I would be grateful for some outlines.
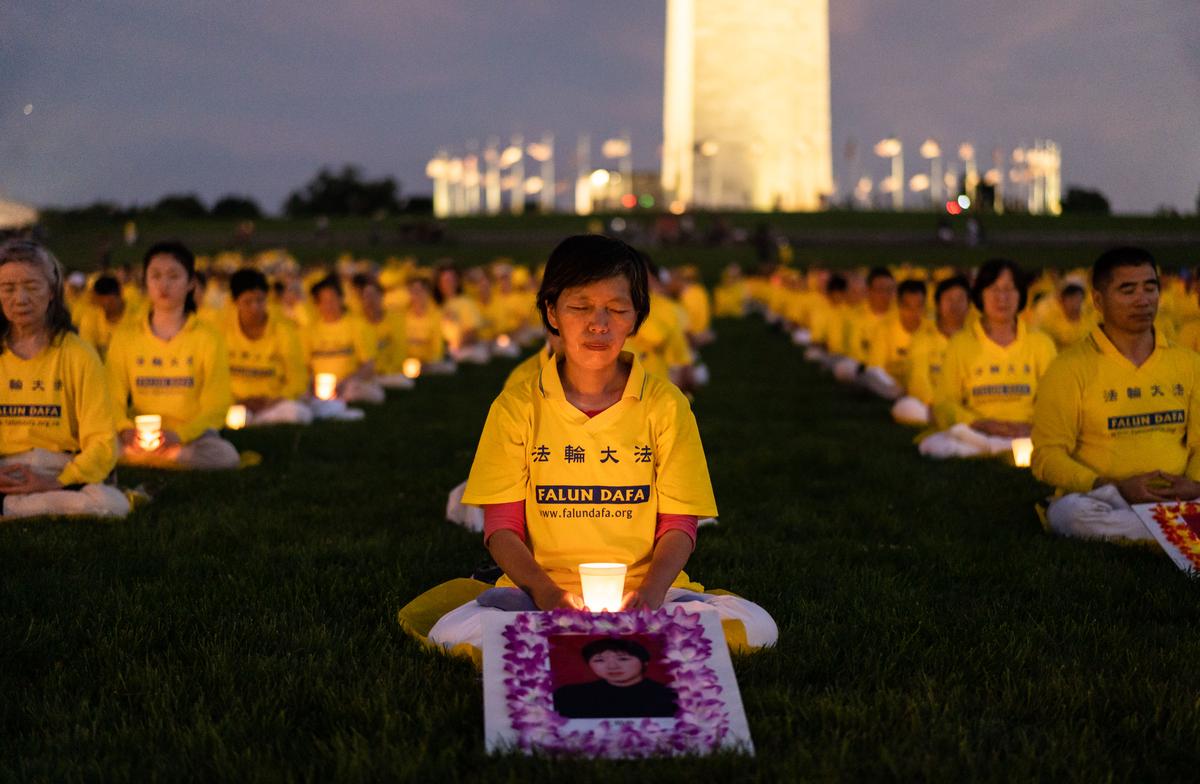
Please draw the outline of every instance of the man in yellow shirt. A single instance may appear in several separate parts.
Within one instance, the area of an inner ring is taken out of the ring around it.
[[[851,312],[845,357],[833,364],[834,377],[845,384],[855,382],[870,355],[872,338],[878,325],[887,318],[894,308],[897,288],[894,277],[886,267],[875,267],[869,271],[866,283],[866,294],[864,306]]]
[[[846,279],[841,274],[831,274],[827,280],[825,288],[825,297],[815,301],[809,315],[811,334],[811,342],[804,355],[805,360],[825,364],[835,360],[845,353],[848,336],[848,306],[846,301],[848,286]]]
[[[336,378],[336,399],[344,403],[362,402],[381,403],[385,400],[385,390],[376,382],[374,365],[377,354],[377,347],[374,332],[362,319],[347,312],[341,284],[336,275],[331,274],[316,282],[310,290],[318,315],[301,336],[307,363],[313,379],[319,374],[333,374]]]
[[[878,323],[871,338],[866,369],[861,377],[862,384],[871,391],[887,400],[897,400],[904,392],[904,384],[909,375],[912,343],[934,329],[924,321],[927,295],[925,284],[916,280],[904,280],[897,289],[897,307],[895,312]]]
[[[1093,538],[1153,539],[1130,505],[1200,497],[1200,355],[1170,344],[1155,327],[1160,293],[1158,271],[1152,256],[1141,248],[1119,247],[1100,256],[1093,269],[1093,299],[1101,322],[1086,339],[1069,348],[1049,368],[1038,392],[1033,421],[1033,475],[1058,489],[1046,515],[1051,529],[1063,535]]]
[[[274,424],[309,424],[314,417],[311,408],[301,400],[307,389],[307,373],[299,338],[292,326],[281,317],[270,315],[268,307],[269,286],[265,276],[254,268],[243,268],[230,277],[230,293],[236,317],[225,321],[224,328],[230,368],[230,386],[234,401],[247,407],[247,426]]]
[[[898,400],[891,410],[894,420],[901,424],[922,426],[930,423],[930,410],[950,340],[965,326],[970,307],[970,285],[964,276],[956,275],[942,280],[935,289],[935,329],[923,331],[914,337],[909,352],[910,364],[906,384],[906,395]]]

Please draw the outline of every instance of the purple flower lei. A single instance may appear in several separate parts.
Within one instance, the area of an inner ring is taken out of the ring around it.
[[[506,702],[519,749],[561,755],[616,758],[635,758],[682,753],[702,754],[716,749],[729,732],[729,717],[721,698],[721,687],[715,673],[705,664],[712,652],[711,642],[705,638],[699,615],[680,607],[670,610],[591,614],[567,610],[521,614],[505,629],[504,680]],[[669,727],[648,719],[616,722],[605,720],[592,729],[567,731],[568,720],[553,710],[549,649],[549,636],[561,634],[659,635],[663,642],[663,654],[679,709]]]

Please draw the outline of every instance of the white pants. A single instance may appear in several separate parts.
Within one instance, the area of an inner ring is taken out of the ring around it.
[[[802,347],[806,347],[810,345],[811,341],[811,330],[804,328],[797,328],[791,332],[791,340],[794,345]]]
[[[480,506],[462,504],[462,500],[466,487],[466,482],[464,481],[449,492],[446,508],[446,519],[462,526],[472,531],[479,532],[484,531],[484,517],[483,510]]]
[[[37,516],[81,515],[103,517],[124,517],[130,510],[129,500],[118,488],[109,485],[94,483],[85,485],[78,490],[59,490],[6,496],[0,509],[0,518],[9,519]],[[47,478],[56,478],[72,458],[66,454],[38,448],[0,458],[0,466],[19,464],[27,465],[34,473]]]
[[[492,356],[487,344],[481,343],[475,343],[469,345],[461,346],[458,350],[451,352],[455,361],[470,364],[486,364]]]
[[[886,400],[892,401],[898,399],[903,393],[903,389],[899,383],[882,368],[873,366],[868,368],[860,377],[860,384],[869,391]]]
[[[311,423],[314,417],[312,409],[302,401],[296,400],[281,400],[273,405],[254,413],[248,415],[247,426],[257,426],[277,424],[299,424],[306,425]]]
[[[386,389],[396,389],[405,390],[412,389],[415,385],[414,379],[409,378],[402,373],[394,373],[392,374],[380,375],[376,377],[376,382]]]
[[[1047,518],[1052,530],[1060,535],[1083,538],[1110,538],[1134,540],[1154,540],[1153,536],[1114,485],[1108,484],[1087,493],[1074,493],[1063,496],[1053,501],[1047,511]]]
[[[935,458],[968,457],[995,455],[1011,452],[1013,439],[989,436],[974,430],[967,425],[961,423],[953,426],[948,430],[931,435],[920,442],[919,451],[922,455]]]
[[[359,402],[373,404],[383,403],[386,397],[383,387],[376,380],[366,381],[355,378],[349,378],[344,384],[340,397],[348,403],[354,403]]]
[[[862,367],[861,363],[854,359],[849,357],[840,357],[836,362],[832,363],[831,369],[834,377],[837,381],[844,383],[853,383],[858,379],[858,375]]]
[[[423,374],[430,375],[450,375],[456,373],[457,365],[452,359],[444,359],[434,362],[422,363],[421,370]]]
[[[162,467],[195,470],[225,470],[237,468],[240,463],[240,456],[235,446],[222,438],[214,430],[208,430],[196,439],[182,446],[173,458],[166,458],[154,453],[142,453],[137,455],[123,454],[121,458],[122,464],[152,467]]]
[[[891,410],[894,421],[901,424],[910,425],[927,425],[931,419],[928,406],[918,399],[911,396],[905,396],[896,401]]]
[[[315,419],[330,419],[342,421],[355,421],[363,419],[365,414],[362,409],[348,407],[344,399],[320,400],[312,397],[308,403],[313,413]]]
[[[812,362],[823,363],[826,359],[828,355],[824,349],[818,346],[809,345],[803,356],[806,361]]]
[[[764,609],[753,602],[734,596],[705,594],[702,601],[695,600],[673,603],[673,599],[693,592],[677,588],[669,588],[663,606],[682,606],[687,609],[695,610],[706,606],[716,610],[722,620],[740,620],[745,627],[748,644],[754,647],[773,646],[779,637],[776,623]],[[448,648],[461,643],[466,643],[477,648],[482,648],[483,619],[487,614],[505,613],[502,609],[481,606],[474,599],[448,613],[437,622],[429,633],[429,640]]]

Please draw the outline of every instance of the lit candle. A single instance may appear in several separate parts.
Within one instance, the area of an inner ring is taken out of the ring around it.
[[[245,406],[240,404],[234,404],[229,408],[225,422],[227,428],[235,430],[245,428],[247,421],[247,410]]]
[[[612,563],[587,563],[579,565],[584,604],[590,612],[616,611],[620,609],[624,593],[624,585],[627,568],[624,564]]]
[[[160,415],[139,415],[134,418],[137,437],[137,443],[143,450],[150,451],[158,448],[161,443],[162,431],[162,419]]]
[[[511,344],[511,338],[506,334],[500,334],[496,339],[496,344],[499,348],[504,349],[508,348]]]
[[[421,361],[413,356],[404,360],[402,367],[402,372],[404,376],[410,379],[415,379],[419,377],[421,372]]]
[[[1016,438],[1012,440],[1012,449],[1014,464],[1018,467],[1029,467],[1031,464],[1031,459],[1033,448],[1033,444],[1031,438]]]
[[[337,380],[336,375],[332,373],[317,373],[315,379],[315,394],[318,399],[325,401],[332,400],[335,396],[336,392]]]

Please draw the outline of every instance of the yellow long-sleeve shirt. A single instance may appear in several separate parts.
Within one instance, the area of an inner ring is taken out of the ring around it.
[[[1158,470],[1200,481],[1200,355],[1171,344],[1159,334],[1153,354],[1137,368],[1115,348],[1099,326],[1088,337],[1065,351],[1049,367],[1039,386],[1034,413],[1032,471],[1037,478],[1065,492],[1089,492],[1098,478],[1119,479]]]
[[[969,424],[981,418],[1030,423],[1033,415],[1033,403],[1039,380],[1057,353],[1052,340],[1042,332],[1029,331],[1023,323],[1018,322],[1017,339],[1006,347],[999,346],[986,335],[981,322],[977,322],[958,333],[950,340],[933,405],[934,420],[939,427],[946,428],[958,423]]]
[[[912,345],[919,337],[937,330],[928,321],[922,321],[914,332],[910,332],[904,328],[898,315],[894,313],[877,324],[869,342],[869,347],[866,365],[883,368],[897,383],[904,384],[910,375]]]
[[[232,400],[228,359],[224,336],[217,330],[189,314],[181,331],[168,341],[157,338],[150,329],[149,318],[115,332],[106,359],[106,365],[115,426],[119,430],[133,427],[133,416],[156,413],[162,417],[163,429],[176,432],[184,443],[193,441],[207,430],[221,428]]]
[[[245,335],[235,318],[225,324],[225,335],[229,364],[231,390],[234,400],[243,400],[256,397],[294,399],[301,397],[307,389],[308,379],[300,338],[289,322],[280,317],[270,317],[262,337],[252,340]]]
[[[910,363],[906,383],[906,393],[927,405],[933,402],[950,340],[947,336],[938,329],[934,328],[928,331],[924,331],[914,337],[909,350]]]
[[[333,373],[339,380],[347,378],[357,372],[361,366],[376,359],[377,349],[375,332],[363,319],[347,313],[332,323],[319,318],[302,331],[301,338],[306,361],[313,376],[319,373]]]
[[[8,349],[0,353],[0,394],[0,455],[10,455],[36,448],[59,452],[78,452],[57,477],[62,485],[101,483],[116,465],[118,453],[104,369],[93,348],[74,333],[66,333],[33,358],[24,360]]]

